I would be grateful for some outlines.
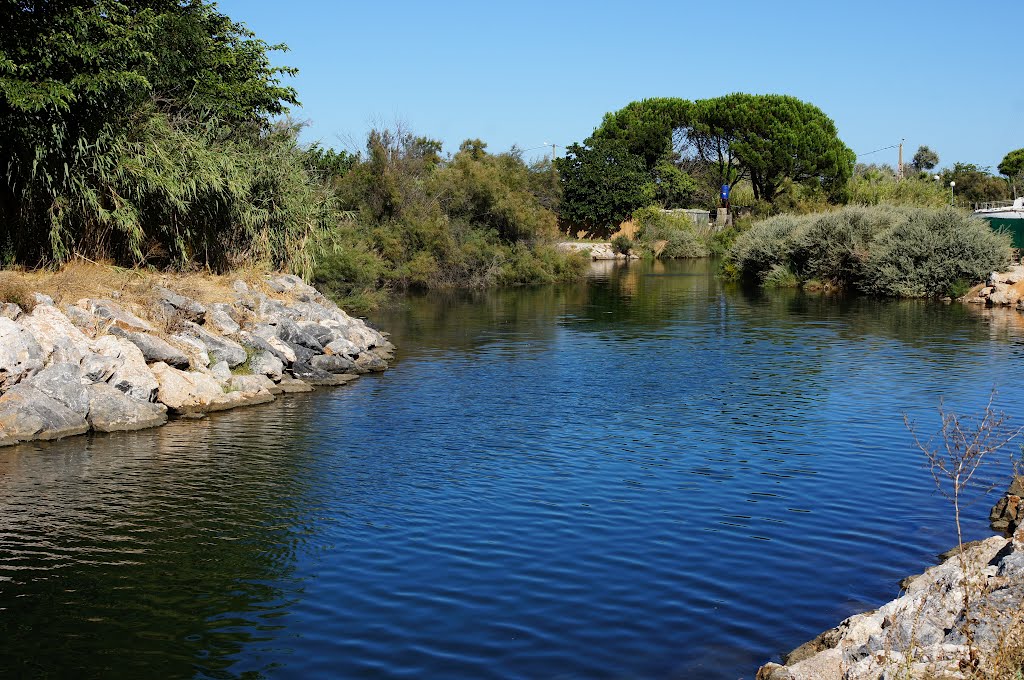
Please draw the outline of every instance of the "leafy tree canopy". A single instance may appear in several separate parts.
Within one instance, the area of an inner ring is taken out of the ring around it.
[[[944,170],[940,177],[943,185],[948,191],[950,182],[956,182],[952,192],[957,205],[968,205],[976,203],[1000,201],[1009,198],[1009,189],[1005,181],[996,177],[989,173],[987,168],[980,167],[974,164],[964,163],[956,163],[952,168]]]
[[[927,171],[936,167],[940,160],[938,154],[927,146],[921,145],[913,156],[912,165],[917,171]]]
[[[562,218],[573,224],[600,232],[607,233],[628,217],[637,208],[649,204],[654,197],[654,186],[642,156],[631,153],[626,142],[615,139],[592,138],[586,145],[574,144],[567,147],[565,157],[555,161],[561,179],[563,192],[561,207]]]
[[[680,162],[685,166],[713,169],[715,183],[735,185],[741,179],[750,178],[756,198],[772,201],[789,182],[812,185],[831,193],[838,192],[852,173],[855,155],[839,138],[834,122],[815,106],[790,96],[734,93],[717,98],[693,101],[670,98],[651,99],[634,102],[617,112],[606,115],[602,124],[594,133],[593,139],[612,139],[621,141],[631,153],[642,158],[650,171],[664,160]]]
[[[1013,178],[1018,176],[1024,174],[1024,148],[1008,152],[998,166],[999,173],[1005,176]]]

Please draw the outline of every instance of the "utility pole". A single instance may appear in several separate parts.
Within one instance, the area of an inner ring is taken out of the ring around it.
[[[552,187],[552,191],[555,191],[557,179],[556,178],[556,169],[555,165],[557,144],[547,142],[543,142],[545,146],[551,146],[552,150],[551,159],[551,169]]]
[[[897,179],[903,180],[904,176],[903,151],[903,144],[906,139],[901,139],[898,148],[898,158],[897,175]]]
[[[552,167],[554,166],[554,162],[556,157],[556,150],[558,145],[557,144],[545,142],[544,145],[547,146],[551,146],[552,150],[551,159],[552,163]]]

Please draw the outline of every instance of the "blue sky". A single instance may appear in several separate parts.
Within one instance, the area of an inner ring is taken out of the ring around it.
[[[790,94],[815,104],[836,121],[842,139],[859,155],[905,140],[907,161],[919,145],[927,144],[939,153],[943,166],[960,160],[994,168],[1008,150],[1024,147],[1024,93],[1019,76],[1024,53],[1024,0],[994,0],[970,2],[895,0],[792,2],[563,2],[334,2],[327,0],[221,0],[220,9],[270,42],[286,42],[292,51],[275,57],[275,62],[299,67],[300,75],[292,81],[304,106],[294,114],[311,124],[304,138],[338,148],[360,148],[370,127],[401,122],[417,133],[442,140],[448,152],[470,136],[483,139],[493,151],[582,141],[606,113],[644,97],[669,96],[698,99],[736,91]],[[859,157],[863,162],[895,162],[896,149]]]

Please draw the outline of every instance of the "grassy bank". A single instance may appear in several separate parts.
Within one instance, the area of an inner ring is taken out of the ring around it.
[[[1009,238],[991,231],[985,222],[960,211],[949,208],[919,208],[882,205],[871,207],[846,207],[835,211],[808,215],[779,215],[759,222],[740,236],[727,253],[724,268],[726,276],[751,282],[767,287],[796,286],[846,289],[879,296],[918,298],[963,295],[973,283],[1007,264],[1010,256]]]

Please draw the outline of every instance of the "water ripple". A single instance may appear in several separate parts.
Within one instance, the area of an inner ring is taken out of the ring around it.
[[[656,277],[636,268],[581,285],[418,299],[378,322],[393,331],[402,355],[393,371],[340,390],[288,397],[271,406],[215,415],[146,432],[86,437],[0,450],[0,664],[11,676],[273,678],[396,677],[497,678],[750,677],[758,664],[853,613],[896,595],[898,578],[924,567],[953,541],[953,526],[903,426],[903,413],[933,426],[939,396],[962,408],[978,408],[995,382],[1005,409],[1024,403],[1008,369],[1024,357],[1024,340],[995,316],[973,317],[961,307],[723,290],[701,263],[668,266]],[[980,536],[985,517],[968,517],[968,532]]]

